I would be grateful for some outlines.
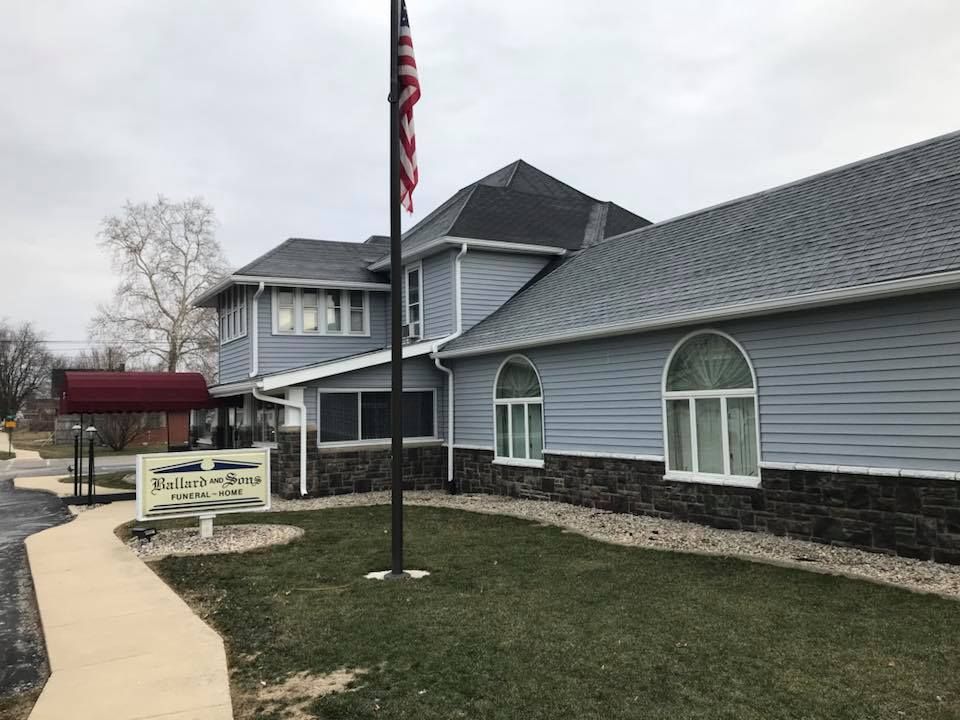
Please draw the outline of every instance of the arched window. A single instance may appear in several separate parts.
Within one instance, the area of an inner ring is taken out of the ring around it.
[[[536,369],[524,356],[511,356],[502,364],[497,375],[494,395],[495,411],[496,457],[520,462],[529,461],[538,464],[543,460],[543,421],[541,384]]]
[[[704,332],[689,337],[681,342],[671,354],[664,376],[665,453],[668,472],[675,474],[706,475],[757,480],[759,478],[756,386],[753,371],[743,351],[732,339],[715,332]]]

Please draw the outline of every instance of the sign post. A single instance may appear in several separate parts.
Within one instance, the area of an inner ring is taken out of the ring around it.
[[[8,453],[12,455],[13,452],[12,439],[14,431],[17,425],[16,420],[12,417],[7,417],[4,421],[3,425],[8,437]]]
[[[136,494],[138,521],[188,517],[198,517],[201,538],[212,537],[214,518],[219,514],[270,510],[270,456],[267,448],[248,448],[244,449],[145,454],[137,455]]]

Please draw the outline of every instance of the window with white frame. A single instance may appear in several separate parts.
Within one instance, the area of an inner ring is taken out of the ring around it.
[[[494,398],[495,412],[496,458],[508,461],[542,463],[544,442],[543,433],[543,406],[541,385],[537,371],[529,360],[522,356],[512,356],[503,363],[496,378]]]
[[[289,287],[282,287],[277,290],[276,296],[277,316],[277,331],[283,333],[292,333],[296,331],[296,298],[298,293],[297,289]]]
[[[390,407],[390,390],[318,390],[318,440],[321,445],[388,441],[391,436]],[[404,390],[402,396],[402,425],[404,439],[432,439],[436,437],[436,403],[435,390]]]
[[[408,336],[417,338],[422,337],[422,267],[419,264],[407,267],[405,275],[406,314],[408,329]]]
[[[220,342],[225,343],[246,336],[247,332],[246,305],[246,294],[244,286],[234,286],[219,294],[218,301],[219,331]]]
[[[369,335],[369,294],[365,291],[341,289],[278,287],[273,290],[273,326],[275,334]]]
[[[729,478],[755,484],[759,477],[759,452],[756,386],[752,369],[744,353],[732,339],[715,332],[703,332],[683,340],[672,353],[665,372],[663,392],[667,472],[676,476]]]

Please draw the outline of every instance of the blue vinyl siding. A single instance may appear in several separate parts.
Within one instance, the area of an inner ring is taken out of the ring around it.
[[[317,389],[389,389],[391,384],[391,372],[389,363],[384,364],[323,379],[304,385],[304,399],[307,409],[307,423],[316,427],[317,419]],[[439,371],[428,357],[406,359],[403,364],[404,388],[435,389],[437,400],[437,437],[444,437],[446,429],[446,374]]]
[[[246,312],[247,336],[220,345],[218,356],[219,369],[217,383],[222,384],[242,381],[248,379],[252,360],[251,349],[251,337],[252,289],[247,286],[246,291],[247,308]]]
[[[960,293],[953,291],[719,324],[716,328],[731,334],[745,349],[758,376],[762,461],[952,471],[960,470]],[[530,349],[526,354],[538,367],[544,387],[545,445],[546,449],[662,456],[661,382],[664,365],[673,345],[696,327],[675,330]],[[456,443],[493,447],[492,395],[495,373],[505,354],[450,361],[456,373]]]
[[[259,374],[270,374],[338,358],[345,357],[386,347],[388,343],[387,313],[389,302],[389,294],[381,292],[372,292],[368,294],[370,305],[370,336],[307,335],[273,334],[272,307],[272,294],[269,286],[261,296],[259,303]]]
[[[423,303],[424,337],[433,339],[443,337],[452,333],[455,327],[454,315],[455,309],[454,286],[454,251],[447,251],[423,259]]]
[[[492,313],[505,303],[545,266],[549,260],[542,256],[500,253],[471,250],[461,260],[463,331],[467,330]]]

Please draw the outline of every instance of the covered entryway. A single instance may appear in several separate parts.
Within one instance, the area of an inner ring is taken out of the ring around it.
[[[60,414],[100,414],[164,412],[167,418],[167,446],[170,451],[190,449],[190,410],[217,408],[221,403],[209,394],[205,380],[200,373],[66,371],[59,401]]]

